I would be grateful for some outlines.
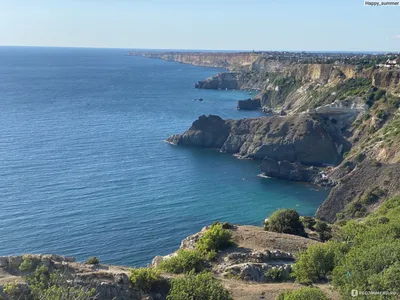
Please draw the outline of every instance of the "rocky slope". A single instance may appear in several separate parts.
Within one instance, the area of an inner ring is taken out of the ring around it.
[[[166,141],[172,144],[177,145],[193,146],[217,149],[222,152],[234,154],[244,158],[264,160],[261,166],[262,170],[267,176],[271,176],[295,180],[303,180],[317,175],[317,171],[303,167],[302,164],[315,166],[332,165],[339,163],[343,152],[348,150],[349,144],[337,133],[338,128],[329,124],[319,114],[298,114],[289,116],[276,116],[252,119],[232,120],[224,120],[217,116],[200,116],[184,134],[170,136]],[[281,168],[271,167],[275,164]]]
[[[263,299],[275,300],[282,290],[291,290],[300,289],[299,285],[289,281],[283,284],[272,283],[266,283],[265,272],[271,269],[278,269],[287,275],[301,250],[305,250],[308,246],[319,242],[315,240],[298,236],[265,231],[261,227],[229,225],[234,245],[223,251],[219,251],[217,259],[211,263],[211,269],[215,277],[221,280],[226,289],[230,292],[234,299],[244,300],[257,298],[263,295]],[[92,265],[76,262],[74,258],[55,255],[34,255],[30,254],[21,256],[8,256],[0,257],[0,299],[10,300],[3,292],[4,286],[8,283],[16,283],[19,288],[19,293],[16,298],[24,299],[29,293],[29,287],[24,281],[23,276],[29,274],[38,266],[46,266],[50,272],[61,272],[69,284],[95,290],[93,299],[111,300],[144,299],[148,300],[165,299],[169,289],[168,282],[174,277],[180,275],[162,274],[163,280],[153,288],[151,293],[145,293],[131,284],[129,280],[129,268],[102,264]],[[184,239],[181,244],[180,249],[193,249],[199,239],[210,226],[206,226],[201,231]],[[153,266],[157,267],[161,262],[177,254],[175,252],[163,257],[159,256],[154,258]],[[329,290],[329,285],[319,285],[332,299],[336,299],[337,294]],[[24,264],[28,260],[32,269],[21,271],[20,267]],[[254,289],[254,284],[258,285]]]
[[[195,87],[211,89],[259,89],[259,93],[255,98],[238,102],[237,109],[262,109],[267,112],[284,116],[257,120],[222,120],[213,116],[207,118],[203,116],[193,123],[192,127],[182,135],[175,135],[168,138],[169,142],[174,144],[213,148],[247,158],[263,160],[261,168],[266,175],[285,179],[317,182],[321,183],[320,170],[310,169],[310,165],[318,166],[329,164],[335,167],[324,171],[324,177],[328,179],[327,185],[336,185],[329,197],[316,213],[319,218],[332,222],[338,220],[337,213],[343,214],[345,218],[363,215],[374,209],[388,197],[400,192],[400,188],[395,180],[400,160],[398,149],[399,145],[400,125],[398,113],[400,104],[400,70],[340,63],[298,63],[288,60],[280,60],[273,57],[256,56],[241,63],[225,64],[231,72],[218,74],[198,83]],[[375,203],[359,204],[371,193],[370,189],[376,186],[385,186]],[[365,162],[356,162],[359,155],[365,156]],[[374,169],[375,161],[382,165],[381,169]],[[190,58],[180,59],[190,64]],[[390,179],[385,173],[394,174]]]
[[[20,267],[24,260],[29,260],[33,266],[39,266],[44,265],[52,272],[58,271],[76,285],[84,287],[88,289],[95,289],[94,299],[111,300],[121,300],[130,299],[134,300],[149,299],[165,299],[168,292],[168,287],[160,284],[159,290],[154,293],[148,294],[132,286],[129,280],[129,269],[124,267],[107,265],[104,264],[92,265],[76,262],[74,258],[61,256],[52,254],[50,255],[34,255],[30,254],[21,256],[6,256],[0,257],[0,299],[9,300],[3,293],[4,285],[9,282],[16,282],[20,288],[21,292],[26,295],[29,293],[29,289],[22,277],[34,270],[21,271]],[[26,299],[22,297],[18,299]]]

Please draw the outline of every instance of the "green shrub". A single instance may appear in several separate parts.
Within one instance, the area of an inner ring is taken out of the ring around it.
[[[204,269],[205,262],[203,256],[199,251],[195,250],[184,250],[180,249],[182,250],[178,250],[177,255],[169,259],[162,262],[160,268],[170,273],[178,274],[183,273],[187,273],[193,271],[197,273]]]
[[[196,243],[196,249],[208,259],[214,259],[218,251],[222,250],[227,248],[233,244],[232,239],[232,235],[230,231],[226,229],[223,229],[223,225],[219,223],[215,223],[208,229],[204,233]]]
[[[35,269],[34,267],[34,263],[31,258],[27,258],[23,260],[19,268],[22,272],[29,272],[34,270]]]
[[[343,212],[346,215],[350,217],[363,217],[366,212],[367,211],[363,204],[359,201],[353,201],[346,205],[346,206]]]
[[[354,221],[350,221],[339,230],[339,239],[343,244],[351,246],[345,256],[336,262],[332,277],[334,286],[339,290],[344,300],[348,298],[352,289],[363,290],[367,291],[370,290],[394,292],[399,292],[400,271],[400,197],[395,197],[386,201],[377,212],[373,213],[361,222]],[[387,295],[383,298],[378,297],[375,299],[397,299],[393,296]]]
[[[385,191],[383,190],[379,187],[376,187],[368,191],[368,193],[361,198],[360,202],[363,204],[368,205],[372,204],[376,202],[382,197],[385,195]]]
[[[266,281],[266,282],[270,283],[274,283],[286,281],[289,279],[280,268],[275,267],[270,269],[264,273]]]
[[[145,292],[149,292],[153,290],[156,285],[161,281],[160,272],[160,271],[154,268],[142,268],[144,267],[137,269],[133,269],[131,270],[129,278],[132,284],[139,289]]]
[[[99,259],[96,257],[90,257],[85,263],[85,264],[89,264],[96,265],[100,263]]]
[[[366,157],[364,153],[358,153],[355,158],[356,162],[361,163],[365,158]]]
[[[329,300],[321,290],[317,288],[308,287],[304,287],[300,289],[295,291],[287,291],[282,293],[278,296],[277,300]]]
[[[4,294],[7,295],[10,300],[19,299],[24,299],[20,296],[23,292],[20,285],[17,281],[13,281],[15,282],[9,282],[5,284],[4,283],[3,290]],[[1,292],[0,295],[0,299],[4,299],[1,296]]]
[[[70,274],[64,274],[60,272],[50,272],[46,266],[43,265],[36,268],[35,272],[31,275],[24,277],[25,281],[28,285],[30,290],[31,299],[36,300],[53,300],[72,299],[87,300],[92,299],[96,289],[79,286],[73,279]]]
[[[326,281],[333,270],[336,262],[338,262],[343,256],[346,250],[346,246],[336,242],[328,242],[324,244],[311,244],[306,251],[300,253],[298,260],[293,267],[293,274],[297,282],[307,284]]]
[[[183,276],[172,279],[170,292],[167,297],[167,300],[208,300],[230,300],[232,299],[228,292],[223,287],[221,283],[217,280],[213,278],[212,274],[207,272],[208,273],[201,273],[196,275],[192,273]]]
[[[295,209],[282,209],[273,213],[269,218],[267,227],[268,231],[291,234],[299,235],[304,236],[306,235],[303,224],[300,220],[300,216]]]
[[[314,225],[316,224],[316,220],[312,217],[306,216],[302,216],[301,218],[300,216],[300,221],[301,221],[304,227],[309,229],[314,230]]]
[[[323,221],[318,220],[315,225],[315,231],[317,231],[319,233],[319,237],[321,241],[326,241],[331,239],[332,238],[331,229],[327,223]]]

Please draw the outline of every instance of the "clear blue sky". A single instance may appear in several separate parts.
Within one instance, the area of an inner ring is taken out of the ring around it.
[[[364,0],[127,0],[0,0],[0,45],[49,46],[94,47],[127,48],[180,49],[241,50],[267,50],[376,51],[400,51],[400,7],[364,7]]]

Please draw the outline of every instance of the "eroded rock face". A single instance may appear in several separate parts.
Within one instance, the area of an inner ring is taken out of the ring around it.
[[[219,148],[223,145],[229,134],[230,128],[230,124],[218,116],[213,115],[207,116],[209,117],[203,115],[199,117],[185,133],[181,135],[176,135],[170,136],[166,141],[176,145],[196,146],[198,147],[213,148]]]
[[[285,264],[281,265],[277,265],[263,263],[259,264],[253,263],[242,263],[244,264],[239,264],[228,267],[224,270],[223,277],[237,277],[243,280],[247,281],[262,282],[267,282],[265,274],[268,270],[273,269],[280,269],[282,273],[282,277],[287,278],[287,280],[292,269],[291,265]]]
[[[240,110],[256,110],[261,108],[261,104],[260,99],[256,99],[239,100],[237,105],[237,109]]]
[[[266,176],[283,179],[295,181],[312,182],[317,175],[318,177],[318,169],[311,167],[307,167],[299,163],[292,163],[288,161],[276,161],[267,157],[263,159],[261,166],[261,170]]]
[[[369,192],[373,187],[379,187],[385,191],[385,199],[398,194],[400,187],[400,167],[400,163],[394,164],[377,164],[375,161],[367,159],[360,164],[353,166],[353,170],[345,176],[341,172],[344,167],[341,166],[336,169],[336,176],[340,179],[340,183],[334,188],[332,190],[329,196],[318,209],[316,213],[316,218],[333,223],[337,220],[336,214],[342,211],[349,203],[358,199]]]
[[[294,261],[294,258],[292,254],[277,250],[271,251],[266,250],[264,251],[242,251],[238,252],[231,252],[223,255],[218,265],[213,268],[214,272],[224,277],[235,277],[247,281],[266,282],[265,272],[273,268],[277,268],[281,270],[284,276],[288,276],[291,270],[291,265]]]
[[[216,75],[208,78],[203,81],[200,81],[195,84],[195,88],[208,89],[222,89],[227,90],[225,89],[232,90],[237,89],[240,87],[239,86],[236,73],[220,73]]]
[[[337,140],[325,127],[319,116],[306,114],[297,114],[288,116],[275,116],[251,119],[231,120],[224,120],[217,116],[202,116],[192,124],[188,131],[181,135],[173,135],[166,140],[174,144],[218,149],[222,152],[236,154],[246,158],[258,159],[262,160],[266,157],[279,161],[297,162],[308,165],[335,164],[339,162],[342,154],[338,152],[338,144],[343,142]]]

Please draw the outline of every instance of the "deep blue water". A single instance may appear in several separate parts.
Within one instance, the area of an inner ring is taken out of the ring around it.
[[[239,160],[212,150],[174,147],[162,141],[170,134],[184,132],[200,114],[216,114],[226,118],[259,117],[259,112],[236,111],[236,100],[250,97],[245,91],[218,91],[194,89],[194,83],[222,70],[128,56],[126,50],[90,49],[0,47],[0,255],[31,253],[55,253],[74,256],[81,260],[93,255],[108,263],[136,266],[148,264],[155,255],[165,255],[178,247],[182,239],[216,220],[258,225],[273,210],[284,207],[294,207],[304,214],[313,214],[328,193],[324,190],[318,191],[312,186],[258,177],[258,162]],[[206,100],[201,103],[192,100],[201,97]]]

